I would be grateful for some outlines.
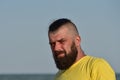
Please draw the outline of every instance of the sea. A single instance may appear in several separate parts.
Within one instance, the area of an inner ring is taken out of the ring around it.
[[[0,74],[0,80],[54,80],[54,76],[56,75],[52,74]],[[116,76],[116,80],[120,80],[120,73],[117,73]]]

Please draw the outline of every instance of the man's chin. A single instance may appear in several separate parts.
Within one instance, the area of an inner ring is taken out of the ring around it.
[[[70,66],[66,65],[61,64],[63,65],[57,65],[57,68],[60,70],[65,70],[69,68],[71,66],[69,65]]]

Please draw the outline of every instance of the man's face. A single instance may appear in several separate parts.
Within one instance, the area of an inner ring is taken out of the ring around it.
[[[78,51],[77,53],[77,49],[75,45],[74,38],[73,40],[70,34],[68,34],[68,29],[63,27],[64,28],[60,28],[58,31],[49,33],[49,39],[51,47],[51,48],[55,62],[58,69],[64,70],[68,68],[75,62],[77,55]]]

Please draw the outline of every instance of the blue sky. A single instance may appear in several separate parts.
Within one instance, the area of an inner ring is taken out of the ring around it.
[[[0,0],[0,74],[13,73],[55,73],[57,72],[52,55],[48,42],[48,39],[47,32],[49,24],[56,19],[61,18],[68,18],[72,20],[76,25],[77,26],[82,39],[81,45],[86,54],[104,58],[105,59],[109,62],[115,71],[116,72],[120,72],[120,63],[119,65],[120,57],[120,35],[119,37],[120,31],[120,1],[118,0],[65,0],[15,0]]]

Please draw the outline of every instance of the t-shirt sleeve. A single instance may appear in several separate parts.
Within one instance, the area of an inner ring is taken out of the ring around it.
[[[93,64],[92,66],[92,70],[91,74],[92,80],[116,80],[115,75],[115,73],[111,67],[108,63],[109,62],[107,62],[103,59],[96,59]]]

